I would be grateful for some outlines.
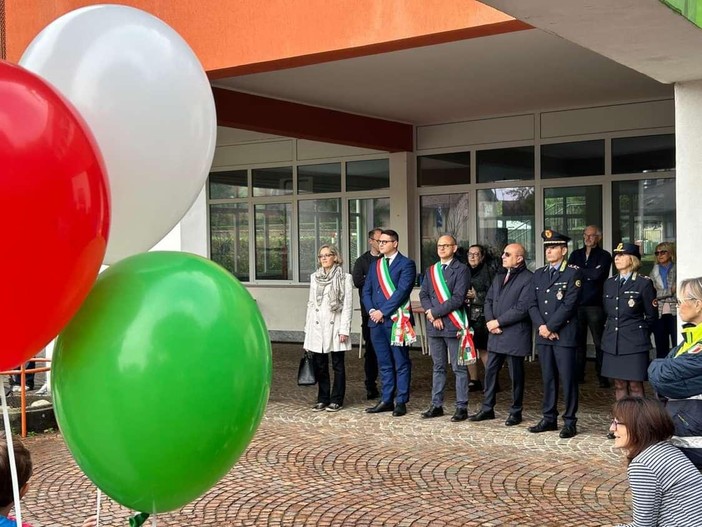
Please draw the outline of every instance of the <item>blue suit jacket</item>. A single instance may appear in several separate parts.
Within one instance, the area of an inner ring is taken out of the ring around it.
[[[434,289],[430,275],[433,266],[427,269],[419,294],[421,304],[424,311],[431,309],[434,318],[442,318],[444,329],[440,330],[434,328],[433,324],[427,321],[427,335],[434,336],[445,336],[456,337],[457,328],[447,315],[457,309],[463,309],[466,295],[471,283],[469,268],[454,257],[444,272],[444,277],[451,295],[446,302],[441,303]]]
[[[380,310],[384,317],[384,324],[392,327],[391,315],[409,299],[416,277],[416,266],[414,261],[404,256],[398,252],[389,268],[391,278],[396,289],[394,293],[387,300],[381,289],[377,274],[377,266],[375,262],[370,267],[362,292],[362,302],[367,311]],[[374,327],[378,325],[370,319],[367,326]],[[413,324],[414,322],[412,315],[410,310],[410,317]]]

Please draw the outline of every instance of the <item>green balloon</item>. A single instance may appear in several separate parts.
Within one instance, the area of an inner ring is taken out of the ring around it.
[[[155,513],[177,509],[201,495],[229,471],[253,437],[263,415],[270,388],[272,360],[270,341],[261,313],[248,291],[224,269],[209,260],[187,253],[153,252],[129,257],[104,271],[79,311],[57,340],[52,369],[54,403],[60,428],[69,449],[85,474],[112,499],[134,510]]]

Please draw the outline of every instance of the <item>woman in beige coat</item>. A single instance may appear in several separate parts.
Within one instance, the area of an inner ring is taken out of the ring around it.
[[[310,279],[310,292],[306,316],[304,348],[312,353],[314,369],[318,385],[318,398],[312,410],[335,412],[342,408],[345,394],[345,351],[351,349],[350,333],[352,313],[352,277],[341,268],[343,261],[337,248],[332,245],[322,245],[318,252],[320,266]],[[329,355],[331,355],[334,378],[330,394]]]

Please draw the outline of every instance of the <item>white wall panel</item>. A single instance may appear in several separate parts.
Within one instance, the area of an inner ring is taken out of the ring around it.
[[[268,163],[287,162],[292,162],[293,156],[293,140],[276,141],[244,144],[228,146],[221,146],[216,148],[212,168]]]
[[[467,145],[528,140],[534,140],[534,122],[535,118],[533,114],[525,115],[487,119],[446,124],[417,127],[417,133],[416,150],[422,150]]]
[[[370,155],[384,152],[378,150],[363,148],[306,140],[297,140],[297,157],[299,161],[309,160],[330,158],[354,156],[365,155]]]

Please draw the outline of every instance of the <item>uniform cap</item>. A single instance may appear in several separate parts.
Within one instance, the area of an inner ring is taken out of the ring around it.
[[[630,243],[621,242],[616,247],[613,252],[616,254],[626,254],[630,255],[635,256],[639,259],[641,259],[640,251],[638,245]]]
[[[566,245],[572,239],[565,235],[551,229],[545,229],[541,234],[543,241],[544,245]]]

